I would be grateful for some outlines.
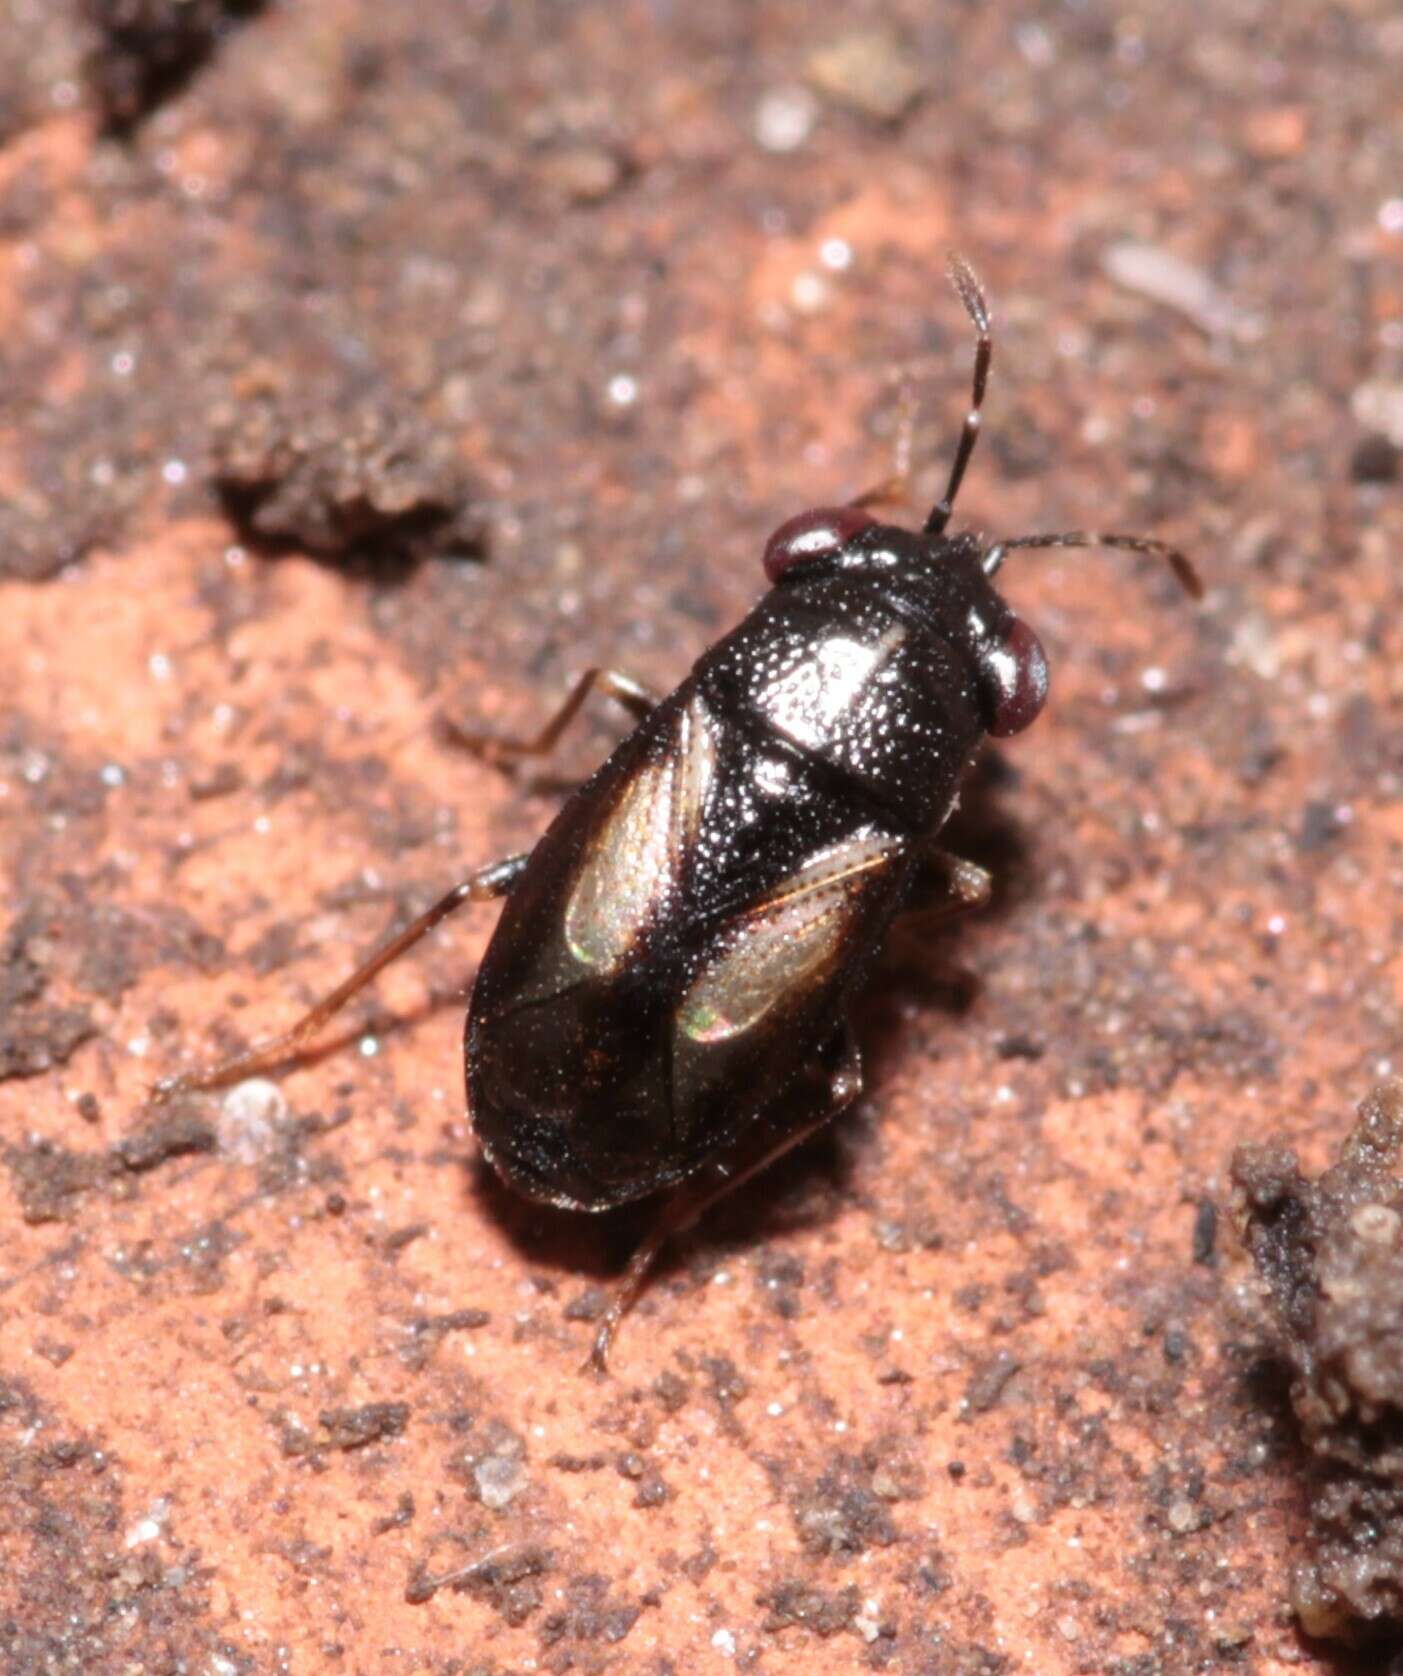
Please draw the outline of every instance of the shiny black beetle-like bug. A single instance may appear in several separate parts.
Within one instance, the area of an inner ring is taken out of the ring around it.
[[[599,1329],[592,1360],[602,1368],[614,1333],[664,1239],[850,1103],[861,1089],[860,1059],[846,1016],[895,916],[917,902],[956,911],[987,899],[988,875],[937,848],[964,774],[986,736],[1014,735],[1037,719],[1049,687],[1039,640],[998,595],[992,580],[1012,549],[1100,545],[1161,554],[1190,593],[1200,589],[1186,558],[1158,541],[1080,531],[985,542],[945,531],[975,443],[992,350],[987,303],[969,267],[955,258],[950,276],[978,332],[972,396],[946,491],[918,532],[879,521],[869,508],[890,489],[792,518],[771,535],[763,556],[770,589],[737,628],[705,652],[676,691],[660,701],[617,672],[589,670],[539,737],[519,744],[473,736],[481,752],[502,761],[549,752],[593,687],[609,692],[639,715],[638,726],[563,807],[534,850],[478,870],[388,944],[282,1037],[217,1068],[167,1080],[158,1095],[225,1084],[293,1057],[355,992],[463,903],[502,896],[506,903],[472,990],[465,1045],[470,1120],[485,1155],[507,1183],[535,1200],[592,1212],[658,1193],[668,1196]]]

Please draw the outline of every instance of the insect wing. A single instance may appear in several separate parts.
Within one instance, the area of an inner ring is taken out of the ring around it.
[[[690,846],[703,823],[715,775],[718,744],[715,726],[699,696],[656,712],[619,748],[594,779],[572,797],[538,845],[525,878],[507,902],[475,989],[474,1010],[493,1012],[540,1004],[586,984],[609,984],[646,961],[660,929],[679,900]]]
[[[676,899],[689,849],[700,831],[715,774],[717,742],[714,725],[698,694],[678,714],[670,748],[626,778],[615,804],[590,838],[563,913],[564,940],[574,960],[597,976],[619,970],[636,954],[648,931]]]
[[[840,1023],[842,999],[879,939],[904,877],[905,842],[892,834],[867,824],[813,851],[793,872],[727,921],[714,936],[675,1006],[671,1043],[673,1104],[681,1130],[725,1121],[726,1105],[734,1112],[738,1090],[749,1107],[766,1103],[799,1071],[827,1032]]]
[[[742,914],[726,929],[710,959],[688,988],[678,1008],[676,1022],[679,1036],[701,1044],[729,1040],[756,1029],[770,1015],[792,1009],[840,962],[872,888],[890,868],[896,847],[889,837],[865,831],[812,857],[799,871]]]
[[[537,1196],[596,1207],[637,1195],[684,1171],[676,1146],[667,1048],[673,993],[666,950],[681,914],[691,850],[707,816],[720,747],[715,724],[695,691],[655,711],[553,822],[506,907],[474,988],[469,1024],[470,1106],[479,1137],[506,1174]],[[544,1178],[547,1158],[554,1188]]]

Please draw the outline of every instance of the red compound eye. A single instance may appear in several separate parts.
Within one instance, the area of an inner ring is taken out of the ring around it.
[[[1022,620],[1014,617],[996,638],[986,644],[980,661],[988,718],[988,732],[995,737],[1009,736],[1027,728],[1040,714],[1048,695],[1049,675],[1046,657],[1038,637]]]
[[[810,510],[789,519],[777,528],[766,543],[763,559],[765,573],[771,583],[776,583],[796,564],[836,552],[862,531],[872,526],[876,521],[870,513],[855,505]]]

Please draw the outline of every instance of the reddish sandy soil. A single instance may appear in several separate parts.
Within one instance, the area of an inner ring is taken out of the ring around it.
[[[1318,1172],[1402,1047],[1403,153],[1403,26],[1392,3],[1115,5],[485,4],[206,6],[139,108],[162,6],[134,49],[105,8],[0,0],[0,1658],[12,1673],[816,1673],[1153,1675],[1351,1669],[1294,1624],[1289,1578],[1306,1529],[1301,1452],[1227,1212],[1233,1147],[1279,1134]],[[620,729],[601,705],[543,776],[512,781],[451,747],[433,724],[440,711],[527,726],[585,663],[618,663],[665,687],[757,594],[761,542],[780,517],[886,475],[903,372],[921,397],[920,491],[933,499],[966,393],[971,334],[939,271],[950,242],[969,253],[997,303],[996,374],[962,516],[1000,534],[1093,524],[1158,532],[1193,552],[1209,590],[1195,609],[1153,565],[1103,553],[1011,558],[1006,589],[1049,647],[1054,697],[1037,728],[984,761],[957,820],[959,846],[997,875],[993,909],[881,974],[860,1019],[869,1089],[855,1112],[680,1243],[624,1332],[609,1381],[578,1373],[601,1299],[643,1220],[550,1215],[513,1198],[477,1162],[461,1089],[461,1010],[493,916],[473,909],[384,979],[319,1056],[264,1091],[145,1109],[150,1081],[272,1030],[471,865],[524,846]]]

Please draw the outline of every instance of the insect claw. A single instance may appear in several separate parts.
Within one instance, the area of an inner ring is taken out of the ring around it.
[[[588,1355],[580,1366],[579,1373],[601,1379],[609,1377],[608,1356],[608,1341],[603,1343],[597,1338]]]
[[[184,1095],[210,1091],[228,1085],[238,1078],[218,1074],[229,1067],[219,1066],[212,1071],[189,1071],[165,1076],[148,1086],[145,1104],[149,1107],[162,1107]]]

